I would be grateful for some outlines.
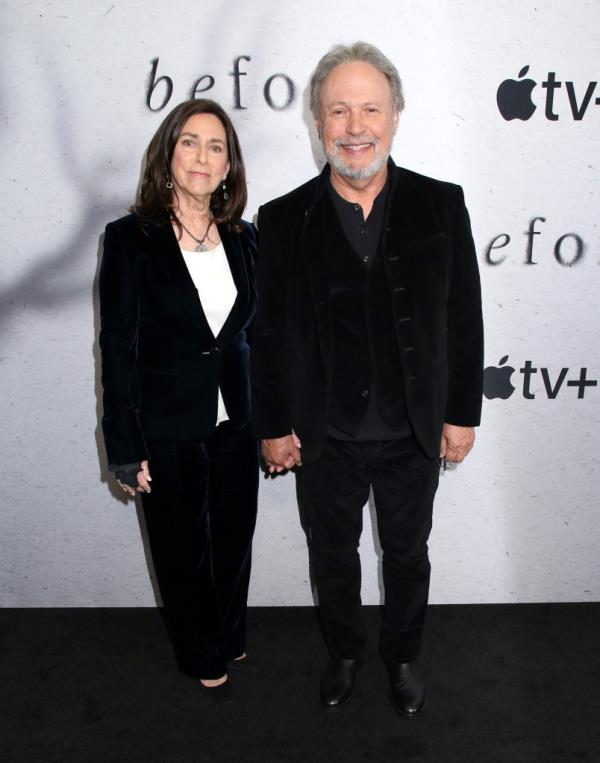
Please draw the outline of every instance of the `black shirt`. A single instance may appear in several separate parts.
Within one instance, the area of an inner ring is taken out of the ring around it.
[[[348,201],[340,196],[329,180],[329,190],[332,201],[342,228],[353,249],[367,267],[372,264],[378,249],[386,216],[387,203],[390,192],[390,179],[388,174],[385,184],[376,198],[367,219],[365,221],[362,207],[356,203]],[[410,434],[410,427],[407,419],[399,429],[390,427],[379,411],[374,384],[371,384],[368,394],[368,402],[364,417],[354,437],[328,423],[328,435],[336,439],[347,441],[371,441],[396,439]]]
[[[382,189],[374,201],[371,211],[365,221],[362,207],[356,203],[348,201],[338,194],[331,183],[329,184],[330,194],[344,232],[352,246],[354,250],[367,266],[371,264],[378,247],[383,226],[387,198],[389,190],[389,175]]]

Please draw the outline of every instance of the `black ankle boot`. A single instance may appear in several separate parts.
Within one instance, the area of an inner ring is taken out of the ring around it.
[[[327,668],[322,678],[320,694],[321,698],[321,703],[328,708],[337,708],[342,706],[350,699],[354,686],[356,675],[363,663],[362,659],[353,659],[331,658]]]
[[[391,682],[391,694],[393,707],[403,716],[409,718],[417,717],[422,711],[426,696],[424,682],[415,662],[406,662],[388,665],[388,670]]]

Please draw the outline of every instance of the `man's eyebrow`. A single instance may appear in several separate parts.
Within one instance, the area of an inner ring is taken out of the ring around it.
[[[337,105],[351,105],[352,102],[338,99],[339,100],[333,100],[326,103],[325,104],[326,107],[329,107]],[[363,106],[376,105],[380,105],[380,102],[375,100],[370,100],[363,102],[359,103],[358,105]]]

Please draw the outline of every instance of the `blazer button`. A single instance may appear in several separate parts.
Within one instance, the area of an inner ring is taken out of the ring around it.
[[[414,351],[414,347],[405,347],[404,349],[403,347],[403,352],[409,352]]]
[[[389,261],[391,262],[396,261],[400,258],[398,257],[400,256],[397,255],[389,257]]]
[[[410,316],[406,316],[406,317],[399,318],[398,322],[401,323],[407,322],[411,320]]]
[[[414,381],[416,377],[414,376],[409,376],[408,379],[408,381]]]
[[[367,398],[369,394],[369,391],[367,390],[363,390],[361,393],[361,397],[363,398]]]
[[[394,288],[394,292],[399,293],[399,292],[403,292],[405,291],[405,287],[403,286],[399,286]]]

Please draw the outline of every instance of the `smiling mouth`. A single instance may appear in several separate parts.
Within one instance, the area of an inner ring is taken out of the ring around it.
[[[374,148],[376,144],[372,141],[365,141],[367,142],[355,143],[348,143],[336,142],[336,150],[342,149],[350,153],[354,153],[358,154],[370,148]]]

